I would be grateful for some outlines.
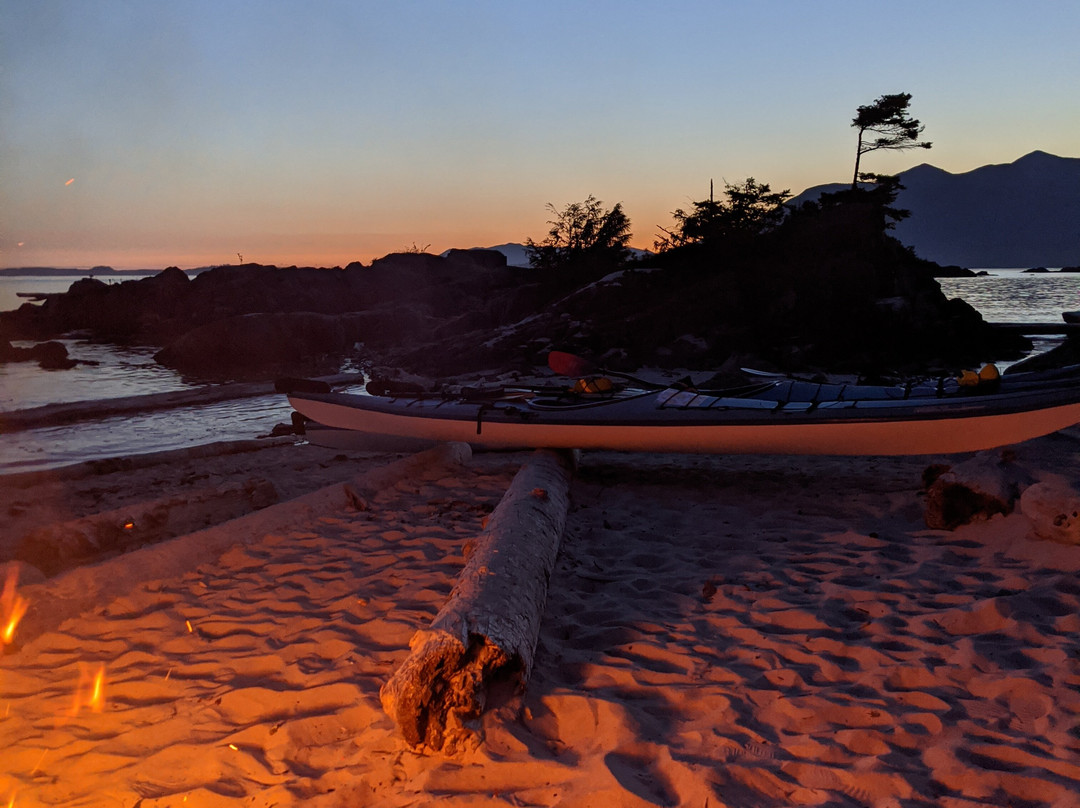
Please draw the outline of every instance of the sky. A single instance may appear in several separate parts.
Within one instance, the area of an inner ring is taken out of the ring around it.
[[[403,250],[485,246],[545,237],[550,210],[593,195],[609,207],[620,201],[631,220],[634,246],[648,248],[676,210],[747,177],[796,194],[810,186],[849,179],[854,165],[856,109],[884,94],[911,92],[911,114],[923,122],[931,151],[877,152],[863,157],[862,170],[893,174],[925,161],[956,174],[990,163],[1008,163],[1036,149],[1080,158],[1080,3],[1045,0],[1000,1],[754,0],[542,0],[0,0],[0,266],[195,267],[252,261],[266,264],[340,266]]]

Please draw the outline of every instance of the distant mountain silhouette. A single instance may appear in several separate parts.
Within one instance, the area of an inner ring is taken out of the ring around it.
[[[502,252],[507,258],[507,262],[508,266],[523,267],[530,267],[528,255],[524,245],[517,243],[508,243],[486,248]]]
[[[471,247],[465,249],[470,249],[491,250],[503,253],[507,259],[507,265],[513,267],[529,267],[530,265],[526,249],[523,244],[515,243],[508,243],[487,247]],[[450,254],[451,250],[447,250],[439,255],[445,259]]]
[[[904,244],[912,247],[920,257],[945,265],[954,264],[969,267],[1057,267],[1080,264],[1080,158],[1064,158],[1037,150],[1009,164],[989,165],[956,175],[925,163],[898,174],[904,187],[898,197],[896,206],[911,211],[911,216],[897,225],[893,234]],[[792,200],[793,205],[816,199],[823,193],[845,189],[849,185],[839,183],[808,188]]]

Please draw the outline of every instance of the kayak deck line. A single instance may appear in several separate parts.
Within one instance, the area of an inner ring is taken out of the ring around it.
[[[952,379],[893,386],[821,384],[788,379],[756,387],[744,396],[674,387],[661,390],[625,390],[601,396],[553,395],[549,389],[530,398],[518,392],[505,398],[473,399],[401,395],[395,398],[350,394],[294,392],[289,399],[295,410],[321,426],[374,434],[441,441],[456,440],[492,448],[529,447],[671,452],[884,455],[936,454],[975,451],[1025,441],[1080,422],[1080,369],[1066,369],[1044,373],[1017,374],[998,383],[970,389]]]

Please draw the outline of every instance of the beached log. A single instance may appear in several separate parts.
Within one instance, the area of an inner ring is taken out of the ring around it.
[[[278,503],[213,526],[166,541],[131,550],[122,556],[89,566],[77,567],[20,590],[31,605],[19,627],[16,647],[58,626],[65,620],[106,604],[145,582],[163,579],[171,580],[204,564],[211,564],[232,547],[259,544],[271,533],[281,533],[301,527],[308,529],[322,516],[349,507],[344,484],[337,482],[288,501]],[[467,444],[449,443],[371,469],[353,478],[350,484],[355,490],[371,492],[391,487],[404,479],[448,472],[469,461],[472,452]],[[40,580],[40,576],[23,576],[22,581]]]
[[[500,685],[524,688],[531,671],[550,576],[557,555],[568,508],[573,461],[572,455],[540,449],[521,467],[475,544],[453,592],[428,629],[418,631],[410,641],[411,653],[380,691],[383,709],[398,725],[406,741],[415,748],[423,746],[451,754],[473,745],[476,733],[470,725],[482,714],[490,689]]]
[[[1012,451],[1006,450],[981,452],[939,474],[928,487],[924,512],[925,522],[929,528],[951,530],[974,521],[989,519],[994,514],[1010,514],[1022,490],[1033,482],[1030,473],[1016,462]]]
[[[111,553],[164,540],[215,525],[276,503],[279,495],[271,482],[264,479],[252,479],[211,488],[199,489],[172,496],[134,503],[124,507],[38,528],[22,536],[14,556],[52,576],[63,569]]]

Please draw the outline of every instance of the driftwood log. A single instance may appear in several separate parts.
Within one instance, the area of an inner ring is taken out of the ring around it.
[[[1064,544],[1080,545],[1080,492],[1068,479],[1056,476],[1034,484],[1024,490],[1020,498],[1020,510],[1031,522],[1031,536]]]
[[[193,532],[269,506],[278,501],[278,493],[271,482],[261,477],[241,482],[234,482],[215,487],[199,489],[142,502],[35,529],[23,536],[16,549],[15,558],[36,566],[47,575],[54,575],[66,568],[95,560],[102,556]]]
[[[427,747],[450,755],[474,744],[476,735],[472,726],[482,713],[490,690],[497,685],[525,688],[531,670],[550,577],[557,556],[568,508],[573,456],[540,449],[522,466],[475,543],[453,592],[428,629],[418,631],[410,642],[411,653],[379,693],[384,711],[397,723],[406,741],[414,747]]]
[[[223,523],[167,541],[142,547],[93,565],[68,570],[51,579],[43,580],[40,572],[29,576],[20,568],[20,592],[31,605],[20,625],[12,648],[16,648],[69,619],[129,593],[137,586],[156,580],[175,580],[184,573],[214,562],[232,547],[259,544],[267,535],[300,528],[310,529],[320,516],[348,509],[351,501],[347,490],[369,493],[394,486],[399,481],[428,474],[445,473],[469,461],[472,453],[467,443],[447,443],[369,470],[344,485],[338,482],[288,501],[268,506]]]
[[[1028,470],[1016,462],[1016,457],[1011,449],[981,452],[954,466],[946,468],[934,467],[924,472],[924,479],[934,477],[928,486],[924,512],[925,522],[930,529],[953,530],[962,525],[991,518],[994,514],[1010,514],[1023,489],[1034,481]]]

